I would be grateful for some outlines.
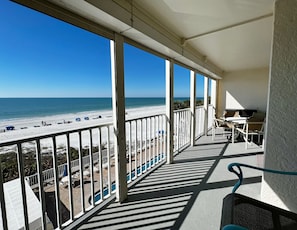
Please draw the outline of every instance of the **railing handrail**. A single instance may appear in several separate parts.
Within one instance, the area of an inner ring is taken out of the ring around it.
[[[185,110],[190,110],[190,107],[187,108],[179,109],[172,111],[175,112],[179,112]],[[195,106],[196,109],[203,108],[205,107],[202,105],[198,105],[200,106]],[[210,104],[209,103],[209,105],[210,105]]]
[[[125,122],[130,122],[136,120],[141,120],[150,118],[158,116],[164,116],[167,114],[163,113],[159,113],[161,114],[157,114],[146,116],[142,117],[144,116],[132,118],[125,120]]]

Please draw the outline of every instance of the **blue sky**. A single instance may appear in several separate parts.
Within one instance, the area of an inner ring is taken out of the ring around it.
[[[0,88],[0,97],[111,97],[110,63],[110,53],[109,40],[40,13],[8,1],[0,1],[0,77],[1,81]],[[124,50],[125,54],[125,89],[126,97],[165,97],[165,60],[129,45],[125,44]],[[190,92],[190,71],[175,64],[174,73],[174,97],[188,97]],[[203,96],[203,77],[197,76],[197,97]]]

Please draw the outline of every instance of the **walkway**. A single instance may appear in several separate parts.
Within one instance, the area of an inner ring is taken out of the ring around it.
[[[181,229],[218,230],[220,225],[221,210],[223,197],[227,194],[231,192],[233,186],[236,181],[236,176],[227,171],[227,165],[232,162],[242,162],[258,166],[262,166],[263,153],[262,149],[255,145],[249,146],[249,150],[245,150],[244,143],[236,143],[232,144],[227,142],[225,137],[218,135],[213,142],[210,136],[200,138],[194,147],[189,148],[177,155],[174,159],[174,164],[169,165],[165,164],[156,170],[134,186],[129,191],[128,200],[121,204],[112,202],[106,206],[103,210],[96,213],[83,224],[78,229]],[[257,198],[260,193],[261,172],[247,169],[244,168],[245,185],[241,186],[238,192]]]

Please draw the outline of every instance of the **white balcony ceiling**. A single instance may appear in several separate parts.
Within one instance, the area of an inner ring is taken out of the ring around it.
[[[273,20],[273,10],[274,0],[133,0],[85,0],[51,0],[49,1],[82,16],[113,31],[120,33],[132,40],[195,69],[202,71],[213,77],[223,77],[225,72],[265,67],[269,66],[271,47]],[[26,0],[16,0],[22,2]]]

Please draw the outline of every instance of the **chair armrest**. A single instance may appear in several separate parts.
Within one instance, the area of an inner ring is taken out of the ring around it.
[[[237,175],[239,179],[236,184],[235,184],[233,188],[232,193],[235,193],[238,188],[239,188],[242,183],[243,177],[243,173],[241,167],[244,167],[253,169],[276,174],[289,175],[296,175],[297,177],[297,172],[284,171],[269,169],[258,167],[246,164],[240,163],[230,163],[228,166],[228,170],[231,172],[235,173]],[[237,172],[234,168],[236,167],[238,171]]]
[[[214,120],[222,122],[224,122],[226,121],[222,118],[214,118]]]
[[[236,225],[231,224],[224,226],[222,230],[247,230],[249,229]]]

